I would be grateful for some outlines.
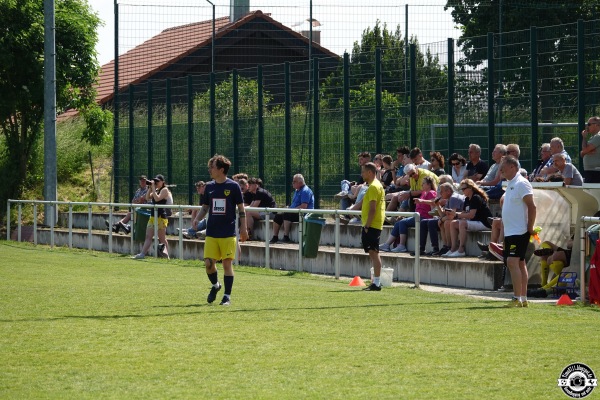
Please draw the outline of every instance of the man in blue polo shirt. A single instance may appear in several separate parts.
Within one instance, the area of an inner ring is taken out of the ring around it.
[[[304,209],[314,209],[314,196],[312,191],[305,183],[304,177],[300,174],[296,174],[293,178],[292,186],[294,187],[295,191],[293,199],[289,208]],[[281,225],[283,225],[284,231],[284,236],[282,242],[286,243],[290,243],[289,233],[292,222],[299,222],[299,214],[295,213],[284,213],[282,214],[277,214],[274,218],[273,229],[274,235],[270,242],[271,244],[279,242],[278,236]]]

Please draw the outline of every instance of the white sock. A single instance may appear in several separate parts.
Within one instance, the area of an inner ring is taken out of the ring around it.
[[[527,296],[520,296],[520,301],[523,302],[527,301]]]
[[[374,277],[374,281],[373,282],[376,286],[380,286],[380,277]]]

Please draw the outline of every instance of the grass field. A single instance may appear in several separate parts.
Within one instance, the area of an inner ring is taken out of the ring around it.
[[[560,371],[571,362],[583,362],[600,374],[600,356],[597,339],[600,323],[600,309],[580,306],[563,308],[548,304],[537,304],[528,309],[503,309],[502,303],[434,293],[403,287],[388,288],[380,292],[366,292],[348,286],[348,281],[251,267],[237,267],[231,307],[205,304],[209,286],[202,263],[196,261],[134,260],[122,256],[28,245],[2,241],[0,247],[0,398],[141,398],[294,399],[298,398],[489,399],[568,399],[556,385]],[[600,396],[598,387],[589,398]]]

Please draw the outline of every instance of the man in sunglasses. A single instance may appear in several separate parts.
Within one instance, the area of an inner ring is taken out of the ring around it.
[[[583,175],[585,183],[600,183],[600,153],[597,149],[600,144],[600,117],[594,116],[589,119],[584,130],[581,132],[582,138],[582,149],[580,154],[583,158]]]

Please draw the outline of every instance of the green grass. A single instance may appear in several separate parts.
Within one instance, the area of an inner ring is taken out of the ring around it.
[[[228,398],[295,398],[527,399],[567,398],[556,385],[560,371],[571,362],[584,362],[600,375],[600,353],[595,339],[600,326],[599,309],[579,306],[564,308],[539,303],[528,309],[503,309],[501,303],[398,287],[371,293],[347,286],[349,281],[247,267],[237,267],[231,307],[205,304],[209,286],[202,264],[198,261],[134,260],[122,256],[4,242],[0,242],[2,261],[0,268],[0,398]]]

